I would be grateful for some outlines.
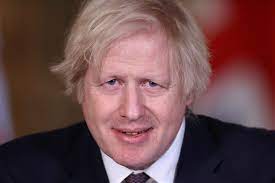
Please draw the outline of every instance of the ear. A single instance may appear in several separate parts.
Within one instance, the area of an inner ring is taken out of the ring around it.
[[[193,97],[191,98],[192,97],[188,97],[186,101],[186,106],[190,106],[191,105],[193,101]]]
[[[187,95],[185,99],[185,103],[187,107],[192,105],[192,104],[194,100],[194,95],[190,94],[188,95]]]

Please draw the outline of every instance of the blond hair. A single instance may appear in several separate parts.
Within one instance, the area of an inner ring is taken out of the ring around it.
[[[197,97],[205,90],[208,84],[211,70],[208,60],[208,51],[203,35],[193,19],[180,1],[170,0],[95,0],[88,1],[78,15],[69,35],[65,50],[65,58],[61,63],[53,67],[52,70],[60,74],[64,77],[66,88],[66,93],[76,95],[77,99],[81,103],[83,95],[83,82],[85,74],[90,64],[95,68],[99,68],[102,60],[110,48],[111,44],[115,41],[128,36],[140,30],[151,30],[152,26],[156,26],[163,31],[168,40],[172,55],[172,64],[176,75],[179,79],[183,87],[184,94],[188,97]]]

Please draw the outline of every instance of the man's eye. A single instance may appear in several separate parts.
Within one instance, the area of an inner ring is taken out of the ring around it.
[[[118,81],[115,79],[113,79],[108,81],[107,80],[106,84],[111,85],[115,85]]]
[[[148,82],[149,87],[153,87],[160,86],[158,84],[152,81],[148,81]]]
[[[149,89],[150,88],[157,88],[161,86],[157,83],[150,80],[149,80],[143,83],[143,85],[144,87]]]
[[[106,81],[101,85],[104,92],[105,91],[114,91],[118,90],[121,86],[121,84],[119,80],[117,79],[112,79],[107,81]]]

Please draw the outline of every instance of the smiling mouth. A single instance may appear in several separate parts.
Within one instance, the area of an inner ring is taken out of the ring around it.
[[[115,130],[125,135],[133,137],[136,136],[141,135],[148,132],[153,129],[151,126],[150,128],[142,130],[123,130],[117,129]]]
[[[136,136],[147,132],[153,128],[149,128],[141,131],[132,132],[126,131],[119,131],[122,133],[129,136]]]
[[[113,128],[114,136],[118,141],[124,144],[124,143],[129,144],[136,145],[140,145],[145,143],[149,141],[151,137],[152,132],[154,128],[152,127],[149,127],[145,128],[137,128],[133,129],[127,128]]]

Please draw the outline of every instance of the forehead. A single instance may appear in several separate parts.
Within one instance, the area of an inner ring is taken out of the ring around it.
[[[133,53],[129,51],[132,50],[136,52],[133,52],[139,55],[147,54],[149,55],[158,53],[159,54],[165,52],[166,55],[168,46],[167,45],[166,36],[162,33],[159,31],[155,31],[157,32],[140,32],[133,34],[132,35],[114,42],[115,43],[111,44],[110,49],[107,54],[107,56],[117,55],[116,54],[130,55]]]
[[[168,46],[165,35],[159,31],[157,32],[139,32],[127,37],[114,42],[110,47],[110,48],[106,55],[102,61],[102,71],[109,67],[107,66],[114,65],[123,65],[127,64],[129,67],[133,66],[140,67],[140,69],[144,69],[144,71],[153,69],[161,66],[167,68],[169,65],[169,52]]]

